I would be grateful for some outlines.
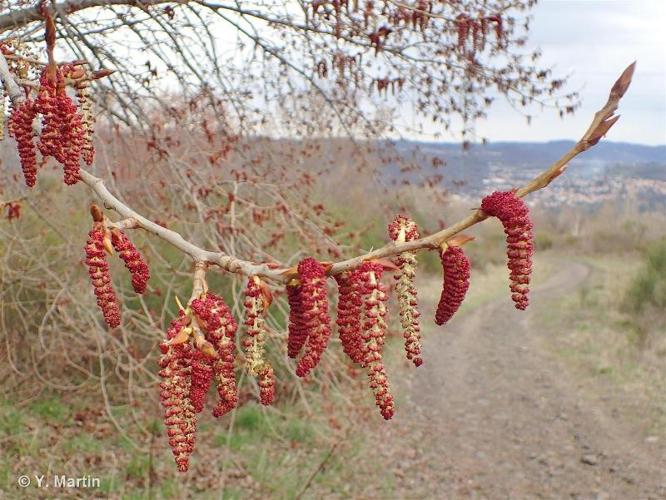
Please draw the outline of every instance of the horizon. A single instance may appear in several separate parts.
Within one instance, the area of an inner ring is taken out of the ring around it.
[[[486,146],[494,144],[532,144],[536,145],[540,144],[561,143],[571,143],[575,144],[578,140],[569,138],[563,139],[533,140],[506,139],[496,140],[489,140],[485,143],[478,141],[473,141],[469,143],[474,146]],[[644,143],[618,140],[607,140],[602,138],[597,147],[603,144],[609,144],[635,146],[654,148],[662,148],[666,149],[666,141],[662,144],[648,144]],[[461,145],[460,141],[446,140],[436,140],[416,139],[402,138],[398,141],[428,144],[442,144]]]

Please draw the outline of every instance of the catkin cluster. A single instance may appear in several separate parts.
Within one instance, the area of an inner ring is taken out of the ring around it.
[[[332,274],[333,266],[310,257],[303,259],[291,273],[286,289],[289,312],[287,355],[296,360],[295,372],[300,378],[309,375],[320,362],[331,336],[327,282],[330,275],[336,280],[338,292],[336,324],[342,348],[351,360],[365,370],[377,407],[385,420],[393,418],[395,406],[384,362],[383,351],[389,327],[387,306],[390,289],[382,283],[382,275],[388,269],[394,271],[395,287],[407,357],[416,367],[421,365],[421,334],[415,278],[417,263],[414,251],[403,251],[391,260],[368,260],[349,270]],[[235,338],[237,324],[222,298],[210,292],[205,285],[171,324],[161,345],[160,372],[162,379],[160,398],[165,409],[165,425],[178,470],[187,471],[194,444],[198,413],[202,412],[212,385],[216,384],[218,400],[212,414],[219,418],[236,407],[239,401],[235,373]],[[117,326],[120,321],[120,311],[111,283],[106,255],[113,247],[132,275],[132,284],[137,293],[144,292],[149,275],[148,266],[124,233],[118,229],[108,229],[108,223],[97,207],[92,208],[94,223],[86,248],[87,262],[99,304],[109,326]],[[259,276],[249,276],[245,290],[242,347],[245,369],[256,379],[261,403],[269,406],[275,398],[276,381],[274,369],[267,357],[266,340],[270,333],[265,317],[272,301],[272,292]],[[488,215],[498,217],[504,225],[507,237],[512,296],[519,308],[525,306],[532,251],[532,228],[527,207],[513,192],[495,193],[483,199],[482,208]],[[440,257],[443,269],[443,286],[435,317],[438,326],[447,323],[459,308],[469,287],[471,264],[460,246],[472,239],[463,235],[441,245]],[[398,215],[388,226],[388,235],[397,245],[417,240],[420,236],[416,224],[405,215]]]
[[[165,410],[164,419],[171,448],[179,470],[186,472],[189,466],[189,457],[193,451],[197,424],[197,414],[203,411],[211,385],[215,380],[219,400],[213,411],[214,416],[219,417],[231,411],[238,403],[238,399],[234,367],[236,323],[222,298],[207,291],[200,297],[193,300],[187,309],[181,310],[168,329],[165,340],[161,343],[160,374],[162,378],[160,399]]]
[[[98,305],[102,311],[106,324],[111,328],[119,327],[121,312],[113,286],[108,263],[106,257],[115,250],[124,262],[126,267],[130,273],[133,287],[136,293],[141,294],[145,292],[150,275],[149,267],[141,255],[126,235],[118,229],[111,230],[106,226],[107,221],[98,206],[92,205],[91,212],[94,222],[84,249],[89,274]]]
[[[90,165],[94,156],[94,148],[92,144],[93,118],[90,99],[85,92],[90,80],[87,74],[82,68],[69,64],[60,66],[48,65],[41,73],[35,99],[27,97],[20,103],[12,108],[9,125],[10,135],[16,140],[19,158],[27,187],[33,187],[36,182],[38,149],[43,159],[52,157],[63,166],[65,184],[70,185],[77,183],[80,178],[80,163],[82,159]],[[35,119],[41,115],[41,129],[36,145],[34,141],[35,132],[33,127]],[[67,85],[74,85],[76,90],[78,105],[67,93]]]

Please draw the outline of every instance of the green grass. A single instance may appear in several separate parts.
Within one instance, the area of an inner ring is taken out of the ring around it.
[[[637,315],[632,308],[626,306],[627,297],[635,297],[637,282],[644,283],[646,266],[654,265],[654,258],[642,260],[636,254],[578,257],[591,267],[593,273],[575,293],[566,295],[539,311],[540,328],[552,330],[552,335],[545,336],[544,341],[554,354],[584,380],[597,378],[601,383],[613,385],[615,391],[630,393],[632,400],[642,402],[625,410],[642,412],[631,417],[648,432],[666,437],[666,373],[664,363],[663,339],[659,338],[652,344],[646,342],[640,321],[647,309]],[[652,323],[664,320],[663,308],[660,316],[651,316]],[[656,263],[662,264],[659,256]]]
[[[652,245],[648,250],[645,255],[641,269],[634,277],[625,295],[624,302],[626,308],[634,314],[642,313],[645,309],[650,307],[661,308],[666,308],[666,239]]]
[[[30,405],[30,409],[36,416],[41,417],[46,421],[57,422],[64,422],[69,415],[69,409],[58,399],[53,397],[49,397],[43,400],[38,400]]]

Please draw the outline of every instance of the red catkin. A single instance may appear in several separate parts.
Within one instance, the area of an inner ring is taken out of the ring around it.
[[[354,362],[360,364],[364,363],[360,318],[361,312],[361,299],[354,289],[351,278],[353,274],[346,272],[334,276],[338,286],[337,320],[338,331],[343,350],[350,358]]]
[[[179,471],[186,472],[189,467],[189,458],[194,449],[196,426],[196,414],[195,409],[190,399],[192,372],[192,349],[189,343],[170,344],[169,341],[173,339],[187,326],[189,319],[181,310],[179,316],[173,320],[167,331],[166,340],[160,344],[161,356],[159,362],[160,369],[159,374],[163,379],[160,385],[160,400],[165,410],[164,421],[170,446]]]
[[[415,279],[417,261],[415,252],[402,252],[392,260],[398,269],[394,276],[399,307],[400,320],[404,338],[406,355],[417,367],[422,364],[421,351],[421,340],[417,293]],[[397,215],[393,221],[388,225],[389,238],[398,243],[416,240],[420,236],[416,224],[409,218],[403,215]]]
[[[221,417],[237,406],[238,398],[234,366],[235,354],[235,336],[237,329],[237,325],[229,309],[222,298],[212,293],[208,292],[203,298],[192,301],[191,308],[197,319],[198,323],[204,331],[206,338],[214,347],[218,356],[211,364],[217,387],[219,401],[213,411],[214,417]]]
[[[197,349],[192,353],[191,370],[191,380],[190,384],[189,397],[195,412],[200,413],[203,409],[206,403],[207,395],[213,380],[213,371],[212,364],[213,360]]]
[[[299,263],[298,268],[300,287],[300,308],[302,327],[307,330],[307,341],[304,354],[297,365],[296,374],[300,377],[306,377],[313,368],[317,366],[328,344],[330,336],[330,318],[328,312],[328,300],[326,280],[326,270],[324,266],[313,258],[309,257]]]
[[[114,328],[119,326],[121,317],[120,308],[113,288],[108,264],[105,253],[104,240],[106,236],[106,230],[101,223],[95,223],[92,230],[89,233],[87,242],[85,247],[86,263],[95,294],[97,298],[97,304],[102,310],[105,321],[109,327]]]
[[[288,356],[291,358],[296,358],[304,346],[308,336],[308,329],[303,320],[304,318],[301,295],[301,287],[299,283],[294,284],[290,283],[286,288],[289,307],[288,348]]]
[[[272,403],[274,391],[274,380],[271,385],[273,370],[270,364],[265,358],[264,348],[266,333],[266,328],[264,316],[266,311],[268,299],[259,277],[251,276],[248,280],[244,299],[246,335],[242,342],[246,358],[246,365],[250,373],[258,378],[260,391],[260,402],[267,405]]]
[[[124,233],[117,229],[111,231],[111,240],[113,247],[124,262],[126,267],[132,276],[132,285],[135,292],[142,295],[146,289],[147,283],[150,277],[149,267],[134,245]]]
[[[19,156],[25,182],[28,187],[33,187],[36,182],[37,166],[35,145],[33,139],[33,122],[37,114],[37,112],[34,101],[27,99],[20,104],[12,109],[9,125],[10,132],[16,141]]]
[[[90,94],[90,76],[79,66],[68,64],[61,68],[64,76],[72,80],[75,91],[81,119],[83,141],[81,149],[81,157],[88,166],[92,165],[94,160],[95,152],[93,141],[95,119],[93,111],[93,103]]]
[[[469,281],[471,270],[470,262],[460,247],[449,246],[445,251],[441,253],[441,259],[443,270],[443,286],[435,317],[436,324],[443,325],[450,320],[457,311],[462,303],[469,287]]]
[[[38,144],[40,152],[44,157],[51,156],[62,159],[62,143],[60,133],[60,124],[57,97],[57,88],[58,82],[61,86],[64,80],[60,71],[50,71],[46,67],[42,72],[40,78],[40,84],[37,95],[36,102],[36,107],[42,118],[42,129]]]
[[[503,225],[507,244],[508,267],[510,271],[510,284],[511,296],[516,308],[523,310],[527,307],[529,302],[528,297],[534,247],[533,240],[533,225],[530,218],[529,209],[523,200],[512,191],[502,192],[497,191],[483,199],[481,209],[489,216],[497,217]]]
[[[355,293],[362,299],[362,315],[361,313],[363,365],[368,371],[369,384],[374,393],[376,404],[385,420],[391,419],[394,413],[394,400],[391,394],[388,380],[382,358],[382,351],[387,330],[386,317],[387,312],[386,303],[388,296],[385,286],[380,282],[383,269],[380,263],[366,262],[355,270],[351,279]]]
[[[258,383],[260,390],[260,402],[264,405],[271,405],[274,399],[275,391],[275,381],[274,370],[270,364],[266,363],[262,369],[258,372]]]

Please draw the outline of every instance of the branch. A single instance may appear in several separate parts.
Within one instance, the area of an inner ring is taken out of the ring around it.
[[[69,14],[86,9],[97,7],[103,7],[125,5],[138,7],[139,8],[166,3],[182,3],[182,0],[142,0],[138,1],[128,0],[69,0],[55,5],[56,11],[65,12]],[[40,9],[40,5],[39,1],[36,6],[18,10],[15,9],[6,14],[0,16],[0,32],[11,28],[24,26],[32,22],[38,21],[43,19]]]
[[[186,240],[178,233],[162,226],[139,214],[112,194],[106,187],[103,180],[81,169],[80,178],[104,203],[107,208],[115,210],[119,215],[131,221],[131,226],[143,229],[166,241],[192,258],[198,266],[209,264],[215,265],[229,272],[248,276],[256,275],[279,284],[284,284],[298,275],[295,268],[286,268],[270,263],[259,264],[239,259],[221,252],[214,252],[201,248]],[[531,181],[516,190],[517,196],[523,197],[546,186],[565,171],[570,161],[579,154],[596,145],[599,141],[618,120],[619,116],[614,114],[622,97],[630,85],[636,62],[626,68],[612,88],[607,103],[595,114],[591,124],[578,142],[559,159]],[[414,251],[438,249],[441,245],[462,231],[484,220],[489,217],[478,207],[467,217],[443,230],[426,237],[403,243],[392,242],[380,248],[353,258],[333,263],[329,271],[329,275],[334,275],[356,268],[365,261],[370,260],[391,257],[406,251]],[[5,57],[0,54],[0,75],[14,106],[20,104],[25,98],[9,71]]]

